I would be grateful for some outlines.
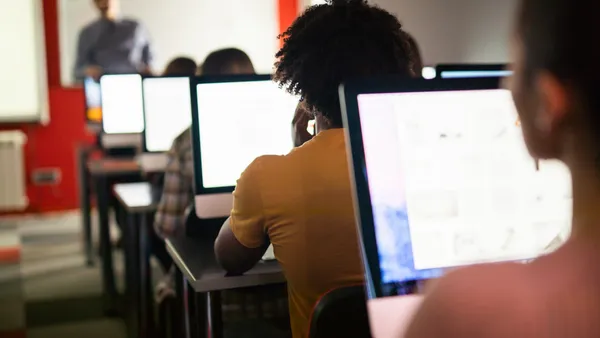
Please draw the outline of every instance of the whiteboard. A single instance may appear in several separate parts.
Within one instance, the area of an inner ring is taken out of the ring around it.
[[[121,0],[121,17],[137,20],[149,31],[154,52],[153,71],[160,74],[171,59],[178,56],[188,56],[193,58],[197,63],[201,63],[208,54],[217,49],[232,47],[240,48],[249,55],[258,73],[272,73],[275,56],[279,44],[277,37],[279,30],[277,0]],[[61,52],[61,80],[63,85],[70,85],[74,83],[73,74],[78,36],[82,28],[96,19],[97,15],[92,0],[59,0],[59,12]]]
[[[48,122],[47,83],[46,71],[42,0],[0,0],[0,119],[0,123]]]

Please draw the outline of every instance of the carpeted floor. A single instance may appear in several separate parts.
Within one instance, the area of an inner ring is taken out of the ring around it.
[[[85,266],[80,237],[80,220],[78,212],[72,212],[39,217],[0,218],[0,338],[25,337],[33,338],[72,337],[100,338],[111,337],[118,338],[126,336],[126,329],[121,319],[111,319],[103,316],[100,297],[101,288],[99,264],[91,268]],[[121,259],[115,259],[117,275],[122,276]]]

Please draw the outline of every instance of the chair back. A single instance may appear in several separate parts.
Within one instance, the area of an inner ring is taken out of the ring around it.
[[[318,302],[315,307],[312,314],[309,327],[309,338],[345,338],[349,337],[358,338],[371,338],[366,303],[366,295],[363,284],[358,286],[342,287],[334,289],[323,295]]]

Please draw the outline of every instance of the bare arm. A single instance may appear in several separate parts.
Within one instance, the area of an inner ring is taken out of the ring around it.
[[[268,239],[266,239],[264,244],[256,248],[249,248],[241,244],[235,236],[230,227],[230,222],[228,218],[224,223],[215,242],[215,253],[217,260],[220,264],[228,273],[237,275],[245,273],[253,267],[263,256],[269,244]]]

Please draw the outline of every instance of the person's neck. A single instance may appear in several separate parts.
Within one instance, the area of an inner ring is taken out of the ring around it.
[[[101,14],[101,19],[104,20],[112,22],[116,21],[117,17],[118,16],[114,13],[112,12],[109,12]]]
[[[575,239],[582,239],[595,242],[600,242],[600,169],[594,160],[592,163],[580,161],[571,161],[569,168],[571,173],[572,187],[573,207],[572,226],[571,237]]]

